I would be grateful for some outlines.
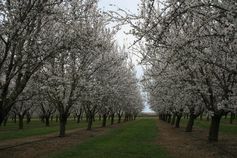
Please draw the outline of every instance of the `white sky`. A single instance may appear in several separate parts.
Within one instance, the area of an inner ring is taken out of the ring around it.
[[[128,11],[132,13],[138,13],[138,9],[140,2],[140,0],[99,0],[99,8],[101,8],[103,12],[104,11],[110,11],[108,10],[116,11],[120,8],[124,10]],[[116,39],[119,45],[122,47],[124,44],[125,48],[127,48],[134,42],[135,38],[134,36],[125,34],[124,32],[130,32],[128,31],[132,28],[130,26],[126,25],[124,26],[122,26],[120,31],[116,34]],[[141,66],[137,64],[139,59],[137,57],[133,56],[132,57],[133,62],[135,65],[136,75],[138,79],[142,79],[141,78],[143,74],[143,70]],[[146,112],[152,112],[152,111],[147,104],[148,103],[145,103],[145,107],[143,111]]]

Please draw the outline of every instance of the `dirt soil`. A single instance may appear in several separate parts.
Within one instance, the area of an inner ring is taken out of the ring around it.
[[[115,125],[108,128],[94,128],[94,129],[90,131],[83,129],[79,129],[68,131],[66,137],[62,138],[58,137],[56,133],[47,135],[45,136],[37,136],[31,137],[12,140],[8,140],[6,141],[0,142],[0,158],[35,158],[44,157],[51,153],[56,151],[63,150],[77,144],[79,144],[84,141],[90,138],[90,137],[94,137],[102,134],[106,132],[109,128],[113,128],[117,126]]]
[[[157,139],[157,143],[165,148],[170,154],[173,158],[237,158],[237,139],[236,135],[227,135],[220,133],[219,136],[219,141],[214,143],[210,143],[207,141],[208,135],[208,130],[204,129],[194,128],[193,132],[185,132],[184,128],[180,128],[178,129],[173,127],[169,124],[165,122],[161,121],[158,121],[157,125],[158,123],[159,136]]]

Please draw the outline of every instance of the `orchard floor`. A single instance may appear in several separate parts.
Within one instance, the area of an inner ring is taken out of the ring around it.
[[[158,121],[159,132],[159,136],[157,140],[157,143],[162,146],[170,153],[172,157],[177,158],[237,158],[237,133],[233,134],[220,133],[219,136],[219,142],[211,143],[210,144],[207,140],[208,136],[208,129],[199,128],[195,128],[194,127],[193,132],[186,133],[184,127],[178,128],[171,127],[171,125],[167,123],[162,121]]]
[[[76,129],[68,131],[66,138],[59,138],[56,133],[42,136],[35,136],[24,138],[0,141],[0,158],[36,158],[40,157],[47,158],[62,158],[66,157],[73,158],[118,158],[122,157],[131,158],[237,158],[237,134],[226,134],[220,133],[220,140],[216,143],[208,143],[207,139],[208,129],[196,128],[195,127],[193,133],[185,133],[183,126],[179,129],[171,127],[168,123],[154,119],[140,119],[138,120],[125,123],[118,125],[118,124],[104,128],[94,128],[91,132],[84,129]]]
[[[42,136],[35,136],[27,138],[22,138],[13,140],[9,140],[1,142],[0,145],[0,158],[35,158],[42,157],[46,156],[52,152],[61,151],[75,145],[80,143],[92,137],[94,137],[105,133],[107,129],[101,128],[95,128],[94,130],[88,131],[84,129],[76,129],[68,131],[66,137],[62,138],[58,137],[56,133],[46,135]]]

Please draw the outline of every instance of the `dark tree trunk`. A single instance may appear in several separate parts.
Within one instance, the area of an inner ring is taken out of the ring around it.
[[[81,115],[81,120],[83,120],[83,112]]]
[[[171,115],[169,113],[168,117],[168,121],[167,119],[168,123],[171,123]]]
[[[40,117],[42,123],[45,123],[45,116],[43,115],[41,116]]]
[[[105,114],[103,114],[102,127],[105,127],[106,125],[107,115]]]
[[[27,119],[27,123],[28,125],[31,121],[31,116],[30,115],[26,115]]]
[[[60,119],[60,128],[59,137],[65,137],[66,126],[67,120],[67,114],[61,114]]]
[[[1,108],[1,106],[2,106],[4,105],[0,104],[0,126],[2,125],[4,121],[6,116],[7,116],[5,113],[4,109]]]
[[[171,125],[174,125],[176,120],[176,114],[173,114],[172,118]]]
[[[45,119],[45,123],[46,127],[50,127],[49,126],[50,122],[49,124],[50,116],[46,116]]]
[[[178,114],[177,117],[175,125],[176,128],[179,128],[180,126],[180,122],[182,115],[183,114]]]
[[[3,126],[6,126],[8,120],[8,116],[6,117],[5,118],[3,124]]]
[[[122,115],[118,114],[118,123],[122,123],[121,122]]]
[[[129,121],[132,120],[133,120],[133,118],[132,114],[129,114]]]
[[[227,119],[228,113],[225,114],[225,119]]]
[[[0,101],[0,125],[1,127],[2,123],[4,123],[5,118],[7,117],[10,111],[12,106],[13,106],[13,104],[9,105],[8,104],[6,105],[2,103],[4,102]],[[4,108],[5,107],[7,108]]]
[[[88,123],[87,130],[91,130],[93,121],[93,117],[91,113],[88,118]]]
[[[57,123],[59,118],[58,115],[56,115],[56,121]]]
[[[93,122],[95,122],[95,115],[93,115],[92,120],[93,118]]]
[[[191,113],[187,124],[186,129],[185,131],[188,132],[192,132],[193,127],[195,118],[196,117],[192,114]]]
[[[101,121],[101,115],[99,115],[99,121]]]
[[[129,114],[127,112],[124,117],[124,122],[129,121]]]
[[[16,121],[17,119],[17,116],[18,115],[14,114],[14,118],[12,119],[14,119],[14,123],[18,122]]]
[[[23,124],[24,115],[18,115],[19,119],[19,129],[23,129],[23,126],[24,122]]]
[[[217,141],[218,141],[219,128],[221,117],[222,116],[216,115],[215,115],[211,117],[211,125],[209,131],[209,135],[208,139],[210,142]]]
[[[88,122],[89,121],[89,117],[90,117],[87,113],[86,116],[86,121]],[[93,122],[93,118],[91,118],[92,120]]]
[[[230,118],[230,124],[233,124],[233,121],[235,117],[235,115],[232,111],[231,113]]]
[[[137,116],[137,114],[134,114],[133,119],[134,120],[136,120]]]
[[[209,115],[208,115],[206,120],[209,121],[210,119]]]
[[[115,124],[114,123],[114,114],[112,114],[111,117],[111,125]]]
[[[81,115],[77,115],[77,123],[80,123]]]

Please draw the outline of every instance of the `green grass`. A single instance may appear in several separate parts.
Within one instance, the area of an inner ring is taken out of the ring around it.
[[[65,151],[57,152],[50,156],[50,158],[64,158],[68,157],[73,158],[168,158],[167,153],[155,143],[157,135],[157,129],[156,124],[154,119],[140,119],[140,120],[127,123],[118,128],[112,129],[105,135],[92,138],[85,142],[69,149]]]
[[[24,121],[24,129],[20,130],[18,128],[18,124],[11,121],[8,122],[6,127],[0,127],[0,140],[8,140],[12,139],[21,138],[32,136],[36,136],[45,135],[52,133],[55,133],[59,131],[59,123],[54,121],[52,122],[50,122],[50,127],[45,127],[45,124],[40,122],[39,120],[34,119],[28,124],[27,125]],[[66,133],[67,131],[67,130],[79,128],[86,128],[87,126],[87,122],[85,121],[81,121],[81,123],[77,124],[76,121],[72,120],[68,120],[66,127]],[[101,122],[97,121],[93,123],[94,128],[96,125],[96,127],[100,125],[100,123]]]
[[[230,124],[228,119],[221,118],[223,119],[221,119],[220,128],[220,132],[226,134],[237,134],[237,124]],[[194,127],[200,128],[209,129],[211,121],[211,120],[208,121],[204,119],[202,120],[201,120],[198,118],[197,118],[194,123]],[[182,119],[181,122],[181,126],[186,127],[188,120],[189,119]]]

